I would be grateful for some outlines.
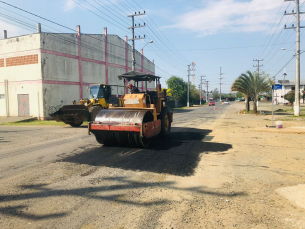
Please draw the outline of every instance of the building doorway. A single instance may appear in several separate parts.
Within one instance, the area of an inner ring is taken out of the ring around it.
[[[19,94],[17,95],[18,101],[18,116],[30,116],[29,101],[29,94]]]

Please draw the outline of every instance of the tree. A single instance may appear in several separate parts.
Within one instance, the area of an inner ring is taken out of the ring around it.
[[[236,98],[240,98],[244,97],[244,94],[240,92],[237,92],[236,94]]]
[[[295,101],[295,91],[293,90],[291,91],[290,91],[284,95],[284,99],[288,100],[289,102],[289,103],[293,104]],[[300,95],[300,99],[302,97],[301,93]]]
[[[200,94],[198,90],[197,90],[195,85],[191,84],[190,85],[190,101],[194,102],[194,100],[199,100],[200,98]]]
[[[249,103],[250,99],[251,89],[251,81],[249,76],[245,74],[241,74],[234,82],[231,87],[231,91],[236,91],[241,93],[245,95],[246,99],[246,110],[249,111],[250,109]]]
[[[219,98],[220,97],[219,92],[217,88],[215,88],[212,92],[212,96],[214,101],[215,100]]]
[[[187,84],[188,83],[184,82],[182,78],[175,76],[171,76],[166,82],[168,86],[171,90],[171,92],[173,99],[178,100],[179,100],[182,102],[186,102],[187,100]]]
[[[253,112],[257,114],[257,102],[260,95],[269,91],[271,86],[266,75],[263,74],[259,75],[256,73],[252,73],[248,70],[247,72],[240,75],[234,82],[231,87],[231,91],[237,91],[242,93],[246,96],[247,100],[246,107],[247,111],[249,111],[249,104],[250,98],[253,102]]]

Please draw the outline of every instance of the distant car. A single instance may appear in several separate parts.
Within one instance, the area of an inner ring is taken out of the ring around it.
[[[210,105],[215,106],[215,101],[210,101],[209,104],[209,106],[212,106]]]
[[[230,103],[226,100],[225,99],[224,104],[228,104]]]

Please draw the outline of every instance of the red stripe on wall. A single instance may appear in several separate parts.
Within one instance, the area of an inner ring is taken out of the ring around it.
[[[68,54],[54,51],[43,49],[41,49],[41,53],[44,53],[54,55],[65,57],[75,59],[79,59],[78,56]]]
[[[107,27],[104,28],[105,42],[105,72],[106,84],[108,84],[108,47],[107,43],[108,45],[107,40]]]
[[[28,80],[24,81],[8,81],[8,84],[11,85],[18,85],[35,84],[53,84],[70,85],[79,85],[79,82],[65,81],[46,80]],[[2,82],[0,82],[0,85],[4,85],[4,83]]]
[[[41,49],[41,52],[44,53],[60,56],[69,58],[78,59],[79,59],[78,56],[67,54],[59,52],[57,52],[49,50]],[[108,66],[111,66],[121,68],[125,68],[127,73],[130,69],[131,71],[131,67],[128,67],[128,50],[126,49],[125,54],[125,59],[126,57],[125,64],[126,64],[125,66],[117,64],[112,63],[108,63]],[[98,64],[106,65],[106,62],[104,61],[96,60],[83,57],[81,57],[82,61],[90,62]],[[147,73],[154,74],[154,72],[147,71],[143,69],[144,70],[138,69],[135,70],[140,71]],[[126,44],[126,48],[129,47]],[[107,58],[108,60],[108,55]],[[107,71],[108,73],[108,68]]]
[[[141,49],[141,72],[143,72],[143,49]],[[142,80],[142,91],[144,91],[144,83]]]
[[[108,66],[113,66],[114,67],[121,68],[125,69],[125,66],[117,64],[112,63],[108,63]]]
[[[55,84],[70,85],[80,85],[80,83],[78,82],[66,81],[62,81],[46,80],[42,80],[42,83],[47,84]]]
[[[95,60],[87,58],[82,57],[82,61],[91,62],[93,63],[105,65],[105,62],[103,61]]]
[[[33,50],[22,51],[16,52],[12,52],[8,54],[7,53],[5,54],[0,54],[0,58],[4,58],[13,57],[26,55],[37,54],[40,52],[40,49],[35,49]]]
[[[80,27],[78,24],[77,29],[78,46],[78,57],[79,73],[79,89],[80,99],[84,98],[83,97],[82,79],[82,65],[81,48],[81,32]]]
[[[125,37],[125,70],[127,74],[128,71],[128,39],[126,35]],[[127,87],[128,83],[126,80],[126,85],[124,85],[126,90],[125,92],[126,94],[128,93],[128,89]]]
[[[26,81],[8,81],[8,84],[11,85],[19,85],[36,84],[50,84],[67,85],[80,85],[80,83],[78,82],[69,81],[65,81],[47,80],[30,80]],[[91,83],[83,82],[82,85],[85,86],[89,86],[97,83]],[[149,88],[147,89],[153,91],[156,89],[154,88]],[[0,82],[0,85],[4,85],[4,82]]]

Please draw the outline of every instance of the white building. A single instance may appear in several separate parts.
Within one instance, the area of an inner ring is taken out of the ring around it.
[[[280,82],[278,83],[282,85],[282,89],[274,90],[274,103],[277,104],[286,104],[290,102],[284,99],[284,95],[288,93],[289,91],[294,90],[295,90],[295,81],[287,80],[286,79],[284,84],[282,81],[278,81]],[[300,92],[301,94],[304,89],[305,91],[305,81],[300,80]],[[304,102],[301,96],[300,98],[300,103],[302,103]]]
[[[6,30],[4,34],[4,39],[0,40],[0,116],[31,116],[43,119],[47,118],[49,114],[54,112],[62,106],[72,104],[72,100],[77,100],[89,97],[88,85],[93,84],[102,84],[119,85],[123,86],[124,82],[119,80],[117,76],[123,73],[131,71],[131,47],[128,43],[127,36],[124,40],[116,35],[107,35],[107,28],[104,28],[104,34],[81,34],[80,30],[80,26],[77,26],[77,34],[72,34],[42,33],[38,25],[38,32],[33,34],[10,38],[6,38]],[[143,49],[141,53],[136,51],[135,57],[136,61],[136,71],[145,72],[155,74],[155,67],[154,63],[143,56]],[[117,94],[117,88],[112,88],[112,95],[120,96],[124,94],[124,88],[122,86]],[[154,82],[148,84],[148,90],[155,90]],[[143,90],[143,84],[138,87]]]

